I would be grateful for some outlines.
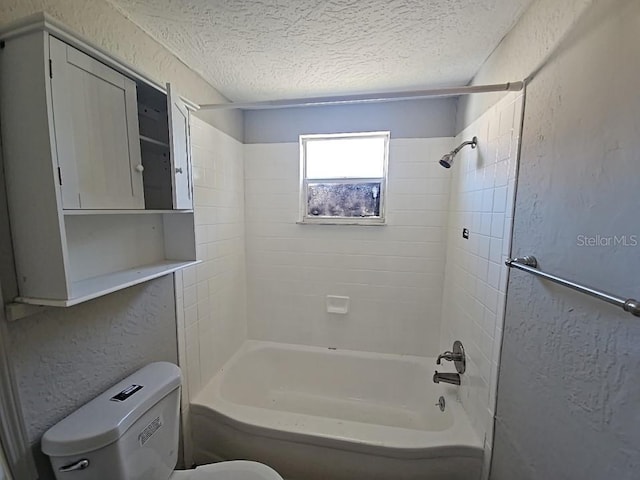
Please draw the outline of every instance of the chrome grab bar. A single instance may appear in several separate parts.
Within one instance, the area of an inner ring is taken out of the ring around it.
[[[617,306],[630,313],[635,316],[640,317],[640,301],[633,299],[627,299],[583,285],[559,277],[539,270],[537,259],[533,256],[525,256],[512,259],[508,259],[505,263],[508,267],[515,268],[535,275],[546,279],[550,281],[567,287]]]

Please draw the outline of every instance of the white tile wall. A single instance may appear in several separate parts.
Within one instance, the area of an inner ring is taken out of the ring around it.
[[[297,143],[245,145],[246,233],[248,285],[248,321],[250,338],[283,342],[393,353],[436,355],[438,351],[450,174],[434,161],[452,148],[453,138],[431,139],[392,139],[390,144],[389,181],[387,204],[388,226],[298,225],[299,147]],[[351,297],[349,315],[327,314],[325,307],[326,294]]]
[[[183,425],[186,439],[190,438],[188,416],[189,398],[197,394],[240,346],[247,336],[246,305],[245,235],[244,226],[244,167],[243,144],[197,118],[192,118],[191,132],[194,176],[194,190],[197,258],[203,262],[175,274],[177,307],[179,354],[180,365],[186,370],[183,392]],[[185,445],[185,458],[189,458],[188,445]]]
[[[462,377],[462,384],[459,390],[460,398],[480,438],[485,438],[485,455],[491,454],[497,373],[504,317],[504,306],[508,272],[504,262],[510,252],[518,148],[523,97],[519,92],[508,95],[462,132],[456,139],[456,144],[477,135],[479,144],[476,150],[465,148],[451,171],[452,175],[447,257],[443,301],[441,349],[450,349],[454,340],[459,339],[463,342],[468,356],[467,371]],[[470,228],[470,238],[466,240],[462,238],[462,228]]]
[[[176,275],[180,360],[188,371],[184,406],[217,371],[246,338],[391,353],[434,356],[460,338],[466,346],[470,360],[459,391],[462,402],[490,455],[497,366],[502,328],[507,271],[503,261],[509,251],[521,103],[521,96],[509,95],[456,138],[420,139],[391,139],[386,226],[298,225],[299,148],[297,143],[243,145],[197,119],[192,128],[194,162],[197,248],[202,264]],[[456,144],[475,135],[479,137],[479,148],[463,150],[452,170],[441,169],[436,160]],[[325,295],[350,296],[349,315],[326,314]],[[471,229],[470,240],[462,240],[462,227]]]

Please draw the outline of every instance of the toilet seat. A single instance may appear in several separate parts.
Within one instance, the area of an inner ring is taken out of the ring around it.
[[[200,466],[192,470],[187,470],[175,471],[171,476],[169,480],[283,480],[281,476],[273,469],[261,463],[249,461],[228,461]]]

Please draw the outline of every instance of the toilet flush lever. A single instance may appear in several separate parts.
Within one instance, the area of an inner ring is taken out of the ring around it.
[[[60,473],[61,472],[67,472],[83,470],[87,468],[88,468],[90,463],[88,459],[83,459],[73,463],[59,468]]]

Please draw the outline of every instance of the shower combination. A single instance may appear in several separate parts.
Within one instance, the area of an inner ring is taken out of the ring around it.
[[[439,161],[440,165],[446,168],[451,168],[452,164],[453,164],[454,158],[459,152],[463,148],[467,145],[471,145],[471,149],[475,149],[477,145],[477,137],[474,136],[472,140],[464,142],[456,148],[450,152],[444,155]]]

